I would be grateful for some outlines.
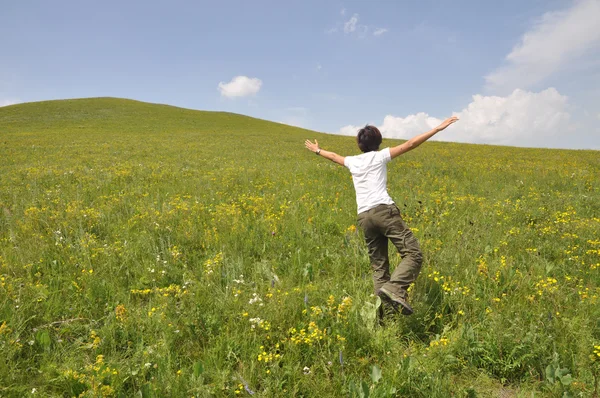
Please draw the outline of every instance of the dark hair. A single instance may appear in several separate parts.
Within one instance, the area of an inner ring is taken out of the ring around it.
[[[360,129],[357,135],[357,143],[361,151],[366,153],[367,152],[374,151],[378,150],[380,145],[382,141],[382,137],[380,132],[376,126],[366,125],[364,128]]]

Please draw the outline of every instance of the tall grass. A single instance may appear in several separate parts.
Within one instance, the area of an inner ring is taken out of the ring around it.
[[[303,149],[304,138],[318,138],[322,147],[346,155],[358,153],[353,138],[325,135],[232,114],[203,112],[116,99],[90,99],[25,104],[0,108],[0,396],[201,396],[403,396],[419,397],[478,396],[592,396],[597,390],[600,355],[600,192],[600,154],[596,151],[541,150],[430,142],[389,164],[389,191],[421,243],[425,258],[423,270],[410,294],[416,315],[397,319],[383,328],[375,326],[375,305],[368,256],[356,224],[354,192],[349,172]],[[394,266],[400,258],[391,252]]]

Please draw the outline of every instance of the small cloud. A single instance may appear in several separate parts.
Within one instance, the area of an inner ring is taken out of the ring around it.
[[[383,123],[379,128],[383,135],[392,138],[410,138],[415,135],[430,130],[441,123],[441,119],[433,117],[424,112],[418,112],[418,113],[400,117],[389,115],[385,116]]]
[[[346,8],[342,8],[341,12],[340,10],[340,15],[345,16],[346,10]]]
[[[322,68],[322,66],[319,62],[316,67],[317,71],[321,70]]]
[[[338,28],[337,27],[333,27],[325,31],[325,33],[330,34],[336,33],[338,30]]]
[[[359,22],[359,14],[355,13],[350,19],[342,23],[343,25],[343,32],[347,35],[356,35],[360,38],[366,37],[370,30],[369,26],[357,23]],[[340,26],[340,24],[337,25]],[[336,30],[337,32],[337,27]]]
[[[360,127],[352,125],[348,125],[341,128],[340,128],[338,133],[341,135],[350,136],[355,136],[358,132],[360,129]]]
[[[262,84],[262,80],[255,78],[250,78],[246,76],[235,76],[229,83],[219,82],[218,89],[223,97],[232,98],[248,96],[254,95],[258,93],[261,88]]]
[[[22,102],[22,101],[15,99],[0,99],[0,107],[2,107],[17,104]]]
[[[356,30],[359,16],[357,15],[359,14],[354,14],[348,21],[344,23],[344,33],[348,34],[353,32]]]
[[[379,36],[389,31],[385,28],[379,28],[375,30],[373,34],[375,36]]]

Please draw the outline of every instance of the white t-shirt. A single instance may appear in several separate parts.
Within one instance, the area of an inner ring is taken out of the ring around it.
[[[391,161],[391,157],[389,147],[379,151],[373,151],[354,156],[346,156],[344,164],[351,172],[356,193],[357,211],[359,214],[375,207],[381,204],[393,204],[394,202],[387,192],[387,163]]]

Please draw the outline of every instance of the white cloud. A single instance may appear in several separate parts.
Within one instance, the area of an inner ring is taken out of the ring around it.
[[[321,70],[322,68],[322,66],[319,62],[316,67],[316,70]]]
[[[455,113],[461,120],[447,130],[435,136],[438,140],[506,145],[527,146],[547,146],[544,141],[564,137],[569,128],[570,114],[568,110],[568,98],[562,95],[553,87],[537,93],[516,89],[507,97],[474,95],[471,103],[461,111]],[[378,126],[384,137],[407,139],[431,129],[441,123],[442,119],[421,112],[403,117],[388,115],[384,118],[382,125]],[[341,128],[338,134],[355,135],[360,127],[350,125]]]
[[[495,91],[498,96],[474,95],[471,102],[459,112],[455,112],[461,121],[433,138],[437,140],[519,146],[585,148],[599,147],[600,128],[596,127],[596,117],[600,119],[597,104],[592,97],[587,106],[595,110],[582,117],[585,109],[572,105],[568,98],[552,87],[543,90],[541,84],[560,73],[574,75],[598,69],[600,50],[600,0],[574,0],[568,9],[543,14],[521,38],[507,57],[504,64],[485,77],[487,88]],[[421,112],[402,117],[387,114],[379,127],[384,137],[407,139],[429,130],[442,122],[442,118]],[[338,130],[339,134],[354,136],[362,126],[347,125]],[[356,20],[345,22],[360,37],[362,25],[358,25],[358,14]],[[373,36],[385,33],[380,28],[373,31]],[[594,78],[587,78],[588,85],[596,85]],[[449,36],[448,43],[456,43],[456,37]],[[451,115],[436,115],[446,117]]]
[[[359,24],[359,14],[355,13],[346,21],[338,22],[335,27],[329,29],[324,32],[330,35],[339,31],[343,31],[347,35],[355,35],[362,39],[366,37],[369,33],[372,28],[367,25]],[[388,31],[382,28],[381,29],[377,29],[374,35],[378,36]],[[346,9],[342,9],[340,15],[345,16],[346,14]]]
[[[402,117],[398,117],[390,115],[385,116],[383,123],[379,128],[381,132],[385,137],[392,138],[410,138],[415,135],[430,130],[441,123],[441,120],[430,116],[426,113],[420,111],[419,113]]]
[[[343,127],[338,131],[338,134],[342,135],[351,136],[355,136],[358,132],[361,127],[352,125],[348,125]]]
[[[344,33],[348,34],[353,32],[356,30],[358,21],[358,14],[354,14],[348,21],[344,23]]]
[[[577,61],[593,50],[600,49],[600,0],[579,0],[572,3],[572,7],[565,10],[546,13],[537,21],[532,28],[523,35],[520,41],[506,57],[507,64],[497,69],[485,77],[488,88],[495,90],[512,90],[516,88],[529,88],[571,65],[576,65]]]
[[[389,31],[385,28],[379,28],[375,30],[373,34],[375,36],[379,36]]]
[[[508,97],[487,96],[475,95],[472,102],[458,114],[461,123],[448,138],[455,137],[457,141],[479,142],[508,145],[529,145],[544,146],[544,140],[553,137],[565,136],[569,127],[570,118],[568,98],[562,95],[554,88],[549,88],[537,93],[516,89]]]
[[[20,100],[12,99],[0,99],[0,107],[2,107],[16,104],[21,102]]]
[[[254,95],[260,91],[262,84],[261,80],[257,78],[250,78],[246,76],[236,76],[228,83],[220,82],[218,86],[221,96],[229,98],[242,97],[247,96]]]

